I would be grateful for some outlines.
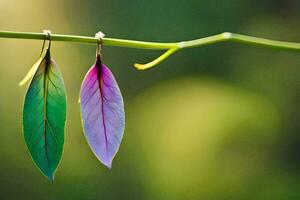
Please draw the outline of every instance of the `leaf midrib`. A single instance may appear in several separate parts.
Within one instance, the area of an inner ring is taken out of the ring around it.
[[[46,55],[45,60],[46,58],[44,73],[44,81],[43,85],[44,89],[44,97],[43,95],[44,101],[44,128],[43,132],[45,148],[45,153],[47,164],[48,169],[48,173],[51,173],[50,167],[49,154],[48,149],[48,145],[46,133],[47,125],[47,103],[48,89],[49,79],[48,75],[48,71],[50,64],[51,60],[50,59],[50,53],[48,49]]]
[[[101,101],[101,106],[102,122],[104,131],[105,145],[107,154],[108,152],[108,141],[106,127],[104,116],[104,108],[103,101],[104,103],[103,93],[103,89],[102,71],[102,64],[101,60],[100,55],[97,55],[97,59],[96,63],[97,73],[98,84]]]

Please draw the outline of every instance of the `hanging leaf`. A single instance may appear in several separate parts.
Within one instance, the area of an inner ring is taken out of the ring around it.
[[[58,67],[50,57],[50,51],[48,48],[42,57],[32,68],[22,82],[22,84],[28,80],[33,76],[26,95],[25,100],[23,114],[23,125],[25,141],[34,161],[43,174],[53,181],[54,178],[54,174],[57,168],[61,158],[63,150],[64,138],[64,131],[66,116],[66,98],[65,89],[61,73]]]
[[[110,70],[101,62],[100,55],[97,55],[96,62],[87,73],[83,81],[81,88],[80,98],[82,119],[86,138],[93,152],[100,161],[109,168],[111,169],[112,161],[118,150],[122,139],[125,126],[125,119],[123,99],[120,90],[114,77]]]

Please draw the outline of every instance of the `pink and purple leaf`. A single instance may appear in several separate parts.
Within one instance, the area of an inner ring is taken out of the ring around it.
[[[84,133],[89,144],[93,152],[102,163],[109,168],[111,168],[113,159],[117,152],[121,143],[125,126],[125,116],[123,98],[117,83],[112,73],[101,61],[100,55],[97,55],[96,62],[87,73],[83,81],[80,94],[81,114],[83,123]]]

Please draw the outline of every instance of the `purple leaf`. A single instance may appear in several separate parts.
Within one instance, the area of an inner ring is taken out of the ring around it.
[[[125,122],[124,105],[121,93],[116,81],[112,73],[106,66],[102,64],[100,56],[98,55],[95,63],[87,73],[82,83],[80,95],[81,111],[85,135],[88,142],[93,152],[100,161],[109,168],[111,169],[112,161],[118,150],[122,139],[125,126]]]

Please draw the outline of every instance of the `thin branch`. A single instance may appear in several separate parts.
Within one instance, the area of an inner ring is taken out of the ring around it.
[[[170,49],[160,56],[154,60],[146,64],[137,64],[139,63],[134,64],[135,67],[140,70],[144,70],[152,67],[159,64],[161,62],[166,59],[175,52],[179,50],[179,48],[172,48]]]
[[[146,69],[154,66],[158,64],[167,58],[175,52],[182,49],[198,47],[207,45],[217,43],[228,41],[245,44],[279,49],[295,51],[300,51],[300,43],[280,41],[261,38],[238,34],[227,32],[215,35],[194,40],[178,42],[171,43],[167,43],[149,42],[130,40],[111,38],[106,37],[102,39],[103,45],[124,47],[131,48],[145,49],[160,50],[167,50],[164,54],[159,57],[151,62],[143,65],[139,64],[134,65],[139,69]],[[4,31],[0,31],[0,38],[32,39],[43,40],[47,37],[45,33],[22,32]],[[98,40],[94,37],[90,37],[70,35],[51,34],[51,40],[55,41],[76,42],[81,43],[96,44]]]

